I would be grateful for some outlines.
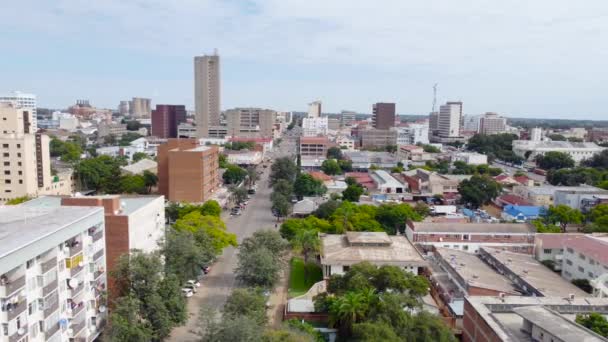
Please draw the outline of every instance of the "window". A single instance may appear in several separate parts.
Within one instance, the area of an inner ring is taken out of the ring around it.
[[[23,180],[19,180],[19,184],[23,184]]]
[[[3,144],[2,147],[5,148],[9,148],[9,144]]]
[[[568,259],[566,259],[566,263],[571,266],[573,265],[572,261]]]
[[[343,266],[343,270],[344,272],[348,272],[350,268],[350,266]]]
[[[17,144],[16,147],[19,148],[22,146],[19,144]]]
[[[18,166],[22,166],[22,162],[18,162]]]
[[[34,262],[34,259],[30,259],[32,260],[28,260],[26,264],[26,268],[29,269],[33,266]]]
[[[4,166],[10,166],[10,162],[6,161],[4,162]]]
[[[584,255],[581,253],[579,253],[579,257],[581,260],[585,260],[586,259],[585,255]]]
[[[6,152],[4,153],[3,154],[4,157],[9,157],[9,153]]]
[[[551,251],[553,250],[549,249],[545,249],[543,250],[544,254],[551,254]]]
[[[584,273],[584,268],[581,266],[579,266],[578,269],[579,272]]]
[[[11,180],[9,179],[5,179],[5,184],[11,184]]]
[[[8,336],[8,323],[3,323],[2,326],[3,335],[6,336]]]
[[[17,157],[21,157],[21,153],[17,153]]]
[[[4,173],[6,175],[10,175],[10,170],[5,170]]]
[[[571,248],[567,248],[567,252],[570,253],[574,253],[573,249]]]

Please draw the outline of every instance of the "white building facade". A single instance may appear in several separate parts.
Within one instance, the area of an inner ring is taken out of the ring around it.
[[[460,131],[462,119],[462,114],[463,106],[462,102],[448,102],[444,105],[441,105],[440,108],[438,120],[438,128],[440,137],[444,137],[453,138],[461,136]]]
[[[327,117],[309,117],[307,118],[303,118],[302,123],[302,131],[303,136],[320,136],[318,135],[326,136],[328,133],[329,125]]]
[[[419,143],[424,144],[429,144],[429,124],[411,124],[406,127],[397,127],[397,145],[415,145]]]
[[[37,132],[37,99],[36,95],[32,94],[23,93],[19,91],[15,91],[5,94],[0,94],[0,102],[11,102],[15,103],[20,107],[28,110],[31,114],[31,132],[33,133]]]

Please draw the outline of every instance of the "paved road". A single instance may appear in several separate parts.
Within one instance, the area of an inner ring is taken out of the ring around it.
[[[196,332],[200,307],[204,305],[220,310],[235,286],[238,286],[233,271],[237,263],[237,249],[230,247],[225,250],[212,267],[210,272],[203,280],[201,286],[193,297],[189,298],[187,306],[190,317],[185,325],[174,329],[168,341],[180,342],[197,340]],[[236,234],[239,242],[251,235],[257,230],[274,228],[276,220],[271,213],[270,195],[271,191],[268,185],[268,177],[270,166],[263,173],[258,183],[258,191],[250,201],[248,206],[239,217],[230,217],[226,212],[222,215],[229,231]],[[278,149],[268,155],[272,158],[295,153],[295,143],[293,139],[284,138]]]

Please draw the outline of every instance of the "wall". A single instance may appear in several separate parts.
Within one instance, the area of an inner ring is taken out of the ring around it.
[[[164,238],[165,224],[164,197],[160,196],[145,206],[132,213],[128,218],[129,232],[129,249],[138,249],[147,252],[151,252],[156,251],[159,247],[159,241]]]
[[[463,332],[462,337],[463,342],[498,342],[502,341],[494,332],[493,330],[469,303],[465,298],[463,322]]]

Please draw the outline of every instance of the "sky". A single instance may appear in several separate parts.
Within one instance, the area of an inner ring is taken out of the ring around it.
[[[478,114],[490,111],[513,117],[584,119],[608,119],[608,0],[573,1],[569,0],[441,0],[425,1],[415,0],[105,0],[19,0],[2,5],[0,12],[0,92],[19,90],[37,94],[40,107],[65,108],[79,99],[88,99],[97,107],[116,108],[119,102],[135,96],[152,98],[153,103],[183,104],[193,109],[193,56],[218,52],[221,57],[222,109],[247,106],[306,111],[308,102],[322,100],[324,112],[338,112],[343,109],[369,113],[374,102],[395,102],[399,114],[427,114],[432,108],[434,83],[438,84],[437,103],[461,100],[466,114]]]

